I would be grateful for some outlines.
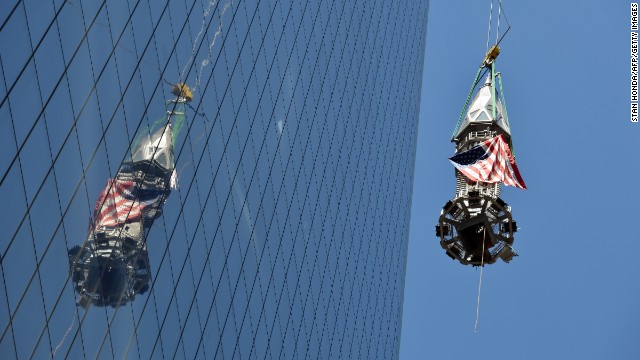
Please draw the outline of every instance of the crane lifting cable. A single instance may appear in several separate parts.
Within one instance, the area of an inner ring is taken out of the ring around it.
[[[518,255],[512,248],[517,225],[511,214],[511,207],[500,198],[502,183],[522,189],[527,189],[512,154],[511,128],[508,120],[502,85],[502,75],[496,71],[495,64],[500,51],[499,45],[510,28],[500,1],[498,1],[498,21],[495,44],[489,48],[489,40],[492,28],[491,19],[487,36],[487,51],[477,72],[451,139],[456,145],[455,154],[449,159],[455,168],[456,190],[454,198],[447,202],[441,212],[436,230],[436,234],[447,255],[463,264],[482,267],[486,264],[493,264],[499,259],[508,262]],[[505,17],[508,27],[500,37],[499,22],[500,17]],[[480,80],[486,74],[485,82],[471,99]],[[493,14],[493,0],[491,0],[491,11]]]
[[[499,0],[498,11],[498,17],[496,35],[496,42],[490,49],[489,47],[492,24],[493,0],[491,0],[491,10],[489,18],[489,27],[487,33],[487,47],[486,54],[475,76],[470,90],[461,112],[452,136],[452,140],[453,142],[461,122],[466,111],[472,96],[480,80],[488,71],[492,70],[492,66],[500,53],[500,48],[499,46],[502,41],[511,28],[510,24],[502,7],[502,1]],[[504,33],[500,36],[500,18],[503,16],[507,24],[507,28]]]

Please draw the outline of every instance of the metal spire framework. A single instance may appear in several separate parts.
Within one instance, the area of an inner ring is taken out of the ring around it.
[[[502,90],[501,75],[495,71],[495,61],[501,50],[496,43],[487,53],[477,74],[471,92],[475,88],[482,70],[488,73],[485,81],[468,108],[468,98],[463,109],[465,116],[458,121],[452,139],[456,146],[456,155],[450,159],[455,167],[456,191],[454,198],[446,203],[441,212],[436,230],[436,236],[440,238],[440,243],[447,255],[465,265],[482,266],[495,263],[499,259],[509,263],[517,254],[512,247],[517,225],[511,214],[511,207],[500,198],[501,182],[521,188],[526,188],[517,168],[511,150],[511,132]],[[496,82],[500,82],[499,97],[496,91]]]
[[[192,99],[191,91],[185,83],[173,86],[172,93],[177,97],[167,103],[167,115],[165,121],[159,122],[146,134],[142,134],[132,146],[130,159],[122,163],[115,177],[109,180],[96,204],[94,215],[87,238],[81,246],[75,245],[69,252],[69,259],[75,291],[79,294],[78,304],[86,309],[89,305],[118,307],[131,301],[139,294],[143,294],[148,290],[151,277],[147,247],[147,236],[155,219],[161,215],[163,206],[172,189],[177,188],[177,175],[175,170],[174,155],[175,140],[185,120],[185,104]]]

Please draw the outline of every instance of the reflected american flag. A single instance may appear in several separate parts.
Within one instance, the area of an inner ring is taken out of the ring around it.
[[[163,191],[157,190],[139,189],[135,181],[126,181],[115,179],[109,179],[105,188],[100,195],[96,203],[94,213],[96,229],[101,226],[111,227],[140,220],[143,215],[144,210],[149,206],[161,201],[162,197]]]

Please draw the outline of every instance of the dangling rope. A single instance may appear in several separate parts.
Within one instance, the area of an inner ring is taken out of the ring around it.
[[[72,323],[71,323],[63,337],[54,350],[51,355],[51,358],[54,358],[56,353],[62,345],[70,332],[72,330],[76,320],[76,318],[74,315],[73,319]]]
[[[482,253],[481,260],[480,276],[478,290],[477,304],[476,313],[476,319],[474,327],[474,333],[478,334],[477,333],[477,330],[479,318],[480,297],[481,295],[482,278],[484,263],[485,239],[486,233],[486,228],[484,228],[483,231]]]

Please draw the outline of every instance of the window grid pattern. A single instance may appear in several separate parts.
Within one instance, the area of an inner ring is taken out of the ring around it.
[[[418,115],[428,2],[374,1],[207,0],[99,2],[55,0],[45,3],[11,0],[0,9],[0,116],[4,131],[0,132],[0,224],[0,289],[0,352],[9,358],[213,358],[246,359],[341,358],[398,358]],[[84,241],[98,194],[130,154],[131,144],[165,114],[165,102],[172,97],[168,83],[186,82],[195,93],[174,150],[179,183],[146,238],[152,274],[149,291],[122,307],[78,307],[66,251]]]

